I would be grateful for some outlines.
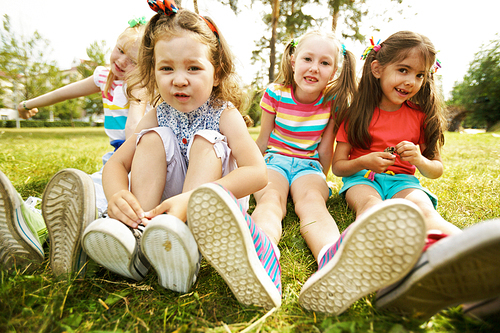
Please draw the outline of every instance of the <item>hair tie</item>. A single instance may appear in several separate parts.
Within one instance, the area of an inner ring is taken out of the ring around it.
[[[292,39],[292,41],[290,43],[291,46],[295,48],[298,44],[298,43],[299,42],[294,39]]]
[[[346,45],[342,44],[342,55],[345,57],[347,51],[345,46]]]
[[[144,15],[143,17],[138,18],[134,18],[128,21],[129,26],[132,28],[139,24],[144,25],[148,24],[146,19]]]
[[[168,16],[170,16],[176,13],[177,13],[178,9],[175,4],[174,0],[148,0],[148,4],[152,10],[160,14],[164,14]]]
[[[380,38],[379,41],[375,44],[372,36],[370,39],[371,45],[366,48],[361,57],[361,60],[365,60],[370,52],[372,51],[370,50],[374,50],[374,52],[378,52],[382,46],[380,44]]]
[[[442,67],[440,62],[439,59],[436,59],[435,65],[431,66],[430,70],[431,74],[435,74],[436,73],[438,69]]]
[[[204,17],[200,15],[200,16],[206,23],[211,30],[219,41],[220,41],[218,32],[214,25],[208,20]]]

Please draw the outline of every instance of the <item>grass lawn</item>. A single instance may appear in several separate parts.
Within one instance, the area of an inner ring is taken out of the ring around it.
[[[270,313],[261,308],[240,306],[223,280],[207,262],[203,260],[197,283],[189,294],[181,295],[158,286],[156,273],[152,269],[144,281],[136,282],[111,273],[90,260],[85,278],[70,276],[56,280],[51,271],[46,247],[46,258],[41,267],[30,273],[20,271],[9,273],[0,270],[0,332],[232,332],[485,332],[500,331],[500,320],[481,322],[463,317],[460,307],[448,309],[424,322],[377,310],[373,307],[374,295],[370,295],[356,302],[339,317],[306,311],[297,303],[302,284],[318,269],[314,259],[300,235],[297,217],[289,201],[288,213],[283,222],[283,236],[280,244],[283,293],[282,307]],[[445,167],[445,174],[435,181],[420,177],[422,183],[438,196],[440,203],[437,209],[443,217],[462,229],[483,220],[500,217],[499,195],[500,191],[500,133],[463,134],[446,132],[446,143],[442,153]],[[57,171],[66,168],[76,168],[92,174],[102,166],[101,156],[112,149],[102,128],[78,129],[57,129],[0,129],[0,170],[6,174],[24,199],[31,195],[41,197],[46,184]],[[355,218],[343,199],[337,193],[341,186],[341,180],[331,175],[328,180],[334,184],[334,193],[326,203],[342,232]],[[251,133],[255,138],[259,129],[251,129]]]

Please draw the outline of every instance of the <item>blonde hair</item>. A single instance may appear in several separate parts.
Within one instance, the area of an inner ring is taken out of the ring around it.
[[[293,55],[298,53],[307,39],[313,36],[319,36],[332,42],[335,46],[338,52],[335,56],[335,71],[339,70],[336,78],[328,83],[324,93],[323,104],[332,103],[331,107],[332,113],[336,114],[334,132],[336,133],[355,92],[357,88],[356,74],[355,71],[356,60],[352,52],[346,50],[340,42],[332,32],[323,32],[315,30],[306,33],[299,38],[298,41],[293,40],[288,43],[283,54],[278,75],[274,82],[287,86],[291,85],[295,91],[296,85],[291,61]],[[340,67],[340,59],[344,59]]]
[[[442,99],[430,70],[436,61],[436,51],[434,46],[428,38],[420,34],[408,31],[401,31],[392,35],[380,44],[378,51],[371,50],[366,57],[358,90],[349,111],[349,125],[347,129],[348,140],[352,146],[364,149],[368,149],[371,144],[372,140],[368,130],[374,111],[381,101],[383,94],[380,81],[372,74],[371,63],[377,59],[382,68],[404,59],[413,51],[417,51],[425,65],[425,69],[429,74],[425,76],[421,88],[409,101],[408,106],[414,109],[418,108],[426,115],[424,133],[426,148],[422,154],[428,158],[433,158],[438,150],[444,143],[444,132],[446,124]]]
[[[186,9],[181,8],[173,15],[156,14],[150,20],[146,28],[139,53],[138,65],[133,72],[127,91],[129,95],[136,85],[146,87],[149,99],[155,105],[159,104],[161,97],[156,84],[154,68],[155,64],[155,57],[154,50],[157,40],[174,38],[187,31],[192,32],[197,41],[208,46],[209,52],[209,59],[214,68],[214,78],[219,84],[212,89],[211,102],[219,104],[225,101],[231,102],[238,110],[242,103],[242,94],[238,77],[235,72],[234,58],[226,41],[213,21],[207,17],[202,17]],[[217,34],[212,31],[204,19],[208,21],[215,27]]]
[[[139,23],[132,27],[128,27],[121,33],[117,39],[117,42],[123,39],[125,43],[122,43],[123,51],[128,54],[128,50],[133,47],[136,42],[142,38],[145,29],[145,25]],[[104,90],[105,95],[108,95],[110,93],[112,84],[116,77],[114,73],[110,69]],[[137,58],[133,60],[137,63]]]

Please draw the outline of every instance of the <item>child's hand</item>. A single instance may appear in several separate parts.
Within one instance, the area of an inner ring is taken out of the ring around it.
[[[394,165],[396,157],[395,155],[388,152],[373,152],[358,158],[363,159],[363,164],[365,169],[371,170],[377,173],[382,173],[386,171],[389,166]]]
[[[172,197],[164,201],[159,205],[153,209],[145,213],[145,218],[151,219],[156,216],[165,213],[167,213],[176,217],[185,222],[187,219],[187,207],[189,198],[192,191],[189,191]]]
[[[423,156],[421,154],[420,147],[411,142],[405,141],[403,141],[401,142],[395,146],[396,150],[400,157],[401,161],[406,161],[415,166],[419,165],[422,161]]]
[[[24,106],[26,102],[26,101],[19,103],[17,108],[19,116],[24,119],[26,119],[30,118],[36,114],[38,113],[38,109],[36,108],[26,110]]]
[[[147,225],[147,220],[144,216],[144,212],[141,206],[135,196],[131,192],[126,190],[122,190],[114,194],[111,198],[108,203],[108,213],[109,217],[116,219],[133,228],[137,228],[140,223]]]

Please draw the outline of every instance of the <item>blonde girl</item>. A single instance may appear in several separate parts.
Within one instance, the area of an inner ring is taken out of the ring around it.
[[[108,207],[101,183],[102,169],[90,176],[80,170],[66,169],[58,172],[46,186],[42,200],[42,212],[28,208],[37,201],[23,202],[5,175],[0,175],[0,196],[5,203],[0,212],[5,218],[0,220],[0,225],[4,225],[0,234],[0,239],[9,240],[2,243],[0,251],[6,253],[1,260],[6,266],[15,261],[23,266],[31,263],[38,265],[44,258],[43,244],[48,236],[50,240],[50,263],[55,276],[75,272],[83,272],[87,257],[81,246],[81,235],[84,229],[97,215],[102,216]],[[18,106],[19,115],[26,119],[38,113],[38,108],[54,104],[65,100],[89,95],[100,91],[103,99],[105,120],[104,127],[111,144],[116,150],[126,138],[132,134],[138,122],[145,112],[147,105],[146,101],[130,101],[125,91],[126,77],[136,66],[140,41],[144,31],[146,20],[142,18],[129,21],[129,26],[120,35],[110,57],[110,69],[100,66],[96,68],[92,76],[32,99],[23,101]],[[113,152],[103,155],[103,164],[107,161]],[[140,89],[135,93],[140,95]]]
[[[236,107],[240,105],[240,92],[232,55],[220,31],[212,20],[184,9],[177,9],[175,3],[166,1],[148,1],[151,8],[157,12],[149,21],[142,44],[135,80],[130,89],[144,84],[151,99],[160,102],[154,111],[147,113],[138,125],[137,134],[132,135],[105,165],[103,176],[104,189],[109,201],[108,212],[109,218],[96,220],[86,229],[83,238],[84,249],[95,261],[118,274],[138,280],[143,278],[151,264],[158,273],[160,286],[179,292],[187,292],[196,280],[200,259],[197,244],[185,222],[195,225],[194,219],[186,218],[188,201],[194,189],[205,183],[215,182],[233,192],[236,197],[243,198],[265,186],[267,179],[264,163],[240,113]],[[131,172],[130,183],[127,175]]]

